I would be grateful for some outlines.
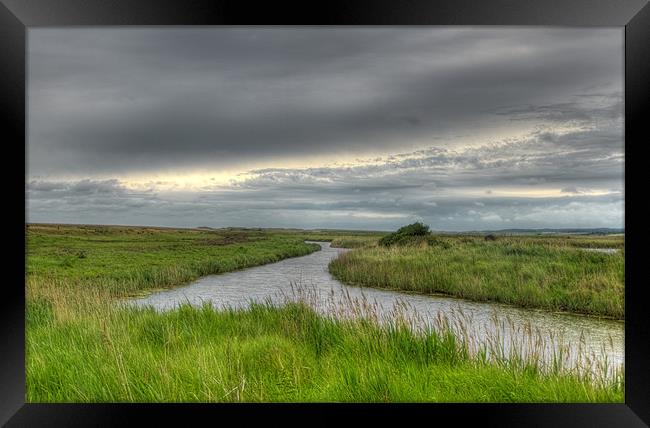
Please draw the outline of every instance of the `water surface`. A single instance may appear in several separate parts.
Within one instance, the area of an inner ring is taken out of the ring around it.
[[[441,316],[446,317],[452,326],[469,341],[477,345],[498,341],[506,353],[514,349],[532,349],[535,338],[544,340],[542,353],[547,361],[558,355],[558,348],[568,352],[564,357],[576,364],[585,358],[615,367],[623,364],[624,338],[624,322],[572,314],[526,309],[495,303],[474,302],[445,296],[413,294],[395,291],[345,285],[333,278],[328,271],[328,263],[347,249],[331,248],[329,242],[315,242],[321,246],[321,250],[306,256],[287,259],[274,263],[222,274],[206,276],[186,286],[159,292],[131,301],[137,305],[150,305],[160,310],[168,310],[182,303],[198,305],[208,302],[217,308],[245,308],[252,302],[270,301],[279,304],[286,302],[286,296],[296,293],[296,284],[309,295],[310,305],[323,314],[341,314],[350,300],[366,301],[383,317],[389,318],[397,311],[411,315],[415,329],[439,323]]]

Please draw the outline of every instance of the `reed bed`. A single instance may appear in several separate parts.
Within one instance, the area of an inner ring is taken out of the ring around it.
[[[370,305],[349,308],[363,316],[344,319],[319,314],[304,302],[292,301],[280,306],[268,303],[253,303],[248,309],[228,309],[217,311],[207,303],[200,308],[184,304],[171,311],[159,312],[151,308],[135,308],[95,306],[93,310],[67,318],[52,317],[49,309],[29,307],[27,336],[27,402],[306,402],[313,401],[346,402],[619,402],[623,401],[623,380],[608,378],[601,381],[572,372],[542,369],[529,359],[494,358],[472,353],[470,347],[450,329],[440,328],[415,332],[396,318],[388,323],[379,323]]]
[[[587,347],[587,340],[583,333],[577,343],[571,343],[561,332],[543,331],[529,321],[517,323],[510,316],[501,316],[495,308],[490,319],[482,323],[476,322],[460,308],[452,308],[450,313],[436,312],[425,317],[414,307],[400,298],[387,308],[369,299],[362,292],[360,296],[351,296],[348,290],[324,292],[316,288],[293,282],[290,293],[280,293],[284,304],[300,304],[311,308],[321,315],[333,320],[349,322],[359,320],[391,330],[407,329],[417,336],[427,336],[433,334],[443,337],[452,336],[461,353],[474,361],[493,364],[518,370],[555,375],[569,374],[585,381],[605,386],[613,384],[622,385],[624,381],[624,367],[622,362],[614,363],[606,356],[615,352],[614,344],[611,335],[608,343],[604,343],[596,350]]]
[[[524,307],[581,313],[620,319],[624,319],[624,249],[612,254],[585,251],[581,248],[609,245],[616,247],[623,242],[621,238],[544,238],[498,237],[496,241],[487,241],[474,237],[444,237],[431,236],[417,239],[417,244],[385,247],[380,246],[361,248],[343,254],[329,264],[330,273],[346,284],[429,293],[442,293],[477,301],[494,301]]]

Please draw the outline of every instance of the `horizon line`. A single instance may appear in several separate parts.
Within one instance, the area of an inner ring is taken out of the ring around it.
[[[107,224],[85,223],[67,223],[29,222],[25,221],[26,226],[34,225],[47,226],[83,226],[90,227],[94,226],[150,228],[161,229],[170,229],[193,230],[208,229],[215,230],[236,229],[255,230],[253,229],[270,230],[291,230],[314,231],[341,231],[364,232],[392,232],[395,230],[363,229],[331,228],[307,228],[287,227],[241,226],[231,226],[215,227],[202,225],[193,227],[173,226],[146,225],[140,224]],[[444,233],[476,233],[495,232],[518,231],[561,231],[559,232],[579,231],[608,230],[625,232],[625,227],[562,227],[552,228],[548,227],[540,228],[533,228],[517,227],[515,228],[490,229],[454,230],[440,230],[432,229],[431,232]]]

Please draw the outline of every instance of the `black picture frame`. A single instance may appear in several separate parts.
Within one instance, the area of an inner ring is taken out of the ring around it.
[[[0,314],[0,422],[9,426],[103,426],[122,425],[135,419],[187,423],[190,415],[193,424],[200,418],[212,425],[224,422],[224,416],[236,416],[240,423],[273,417],[287,419],[299,417],[318,423],[330,422],[342,412],[346,417],[361,416],[366,423],[379,420],[425,417],[429,424],[444,418],[458,425],[475,420],[483,426],[578,427],[637,427],[650,425],[650,327],[644,307],[646,297],[641,247],[649,236],[642,209],[644,195],[629,190],[644,184],[643,145],[650,143],[647,108],[650,100],[650,7],[647,0],[482,0],[406,1],[384,0],[358,0],[296,3],[194,0],[190,1],[146,0],[0,0],[0,104],[5,160],[2,183],[10,190],[13,201],[7,202],[5,212],[12,217],[3,234],[6,249],[18,260],[4,264],[12,275],[5,278]],[[25,404],[24,293],[25,258],[16,248],[25,244],[25,232],[18,225],[25,222],[25,212],[18,209],[25,194],[24,180],[27,166],[18,159],[26,153],[26,112],[26,36],[28,28],[51,26],[149,25],[458,25],[625,26],[625,183],[628,196],[625,209],[626,244],[625,303],[625,361],[626,379],[624,404],[416,404],[374,405],[334,404],[215,405],[185,404],[87,404]]]

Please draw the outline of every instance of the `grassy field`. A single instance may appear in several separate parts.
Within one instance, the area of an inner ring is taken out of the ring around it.
[[[331,241],[331,247],[336,248],[347,248],[351,249],[368,247],[376,245],[378,237],[374,236],[363,236],[359,237],[353,236],[343,237],[333,238]]]
[[[624,238],[620,236],[536,236],[514,237],[498,236],[493,241],[481,236],[431,236],[414,238],[412,245],[387,246],[371,245],[343,254],[329,265],[330,272],[341,281],[351,284],[428,293],[443,293],[478,301],[494,301],[521,306],[589,314],[624,319]],[[613,254],[583,251],[587,248],[616,248],[621,250]]]
[[[599,386],[575,376],[542,373],[534,366],[485,363],[471,358],[452,336],[433,334],[417,337],[404,328],[380,328],[371,323],[334,321],[317,315],[305,306],[296,304],[281,309],[259,304],[247,311],[214,311],[211,307],[195,308],[186,306],[163,314],[145,309],[99,311],[94,315],[78,316],[65,323],[57,323],[46,305],[30,312],[28,317],[27,366],[27,402],[101,402],[330,401],[390,402],[401,401],[450,402],[621,402],[623,395],[622,381]]]
[[[302,243],[303,239],[340,240],[339,244],[371,246],[382,234],[318,231],[183,230],[128,227],[29,225],[27,232],[26,382],[28,402],[273,401],[374,401],[551,402],[623,402],[623,375],[599,382],[561,370],[549,372],[541,369],[535,362],[516,359],[487,360],[480,355],[470,355],[460,341],[442,329],[418,336],[399,326],[380,326],[371,321],[336,321],[317,314],[300,302],[279,309],[261,304],[246,310],[216,311],[210,307],[194,308],[186,306],[163,314],[150,309],[118,306],[115,300],[164,287],[180,285],[205,274],[224,272],[313,252],[316,247]]]
[[[304,238],[296,234],[270,233],[252,230],[207,231],[203,230],[99,226],[29,225],[27,229],[27,265],[28,287],[33,284],[58,283],[62,286],[84,287],[89,286],[107,291],[110,295],[122,297],[150,290],[183,284],[205,275],[225,272],[278,261],[284,258],[306,255],[319,249],[319,245],[303,243]]]

